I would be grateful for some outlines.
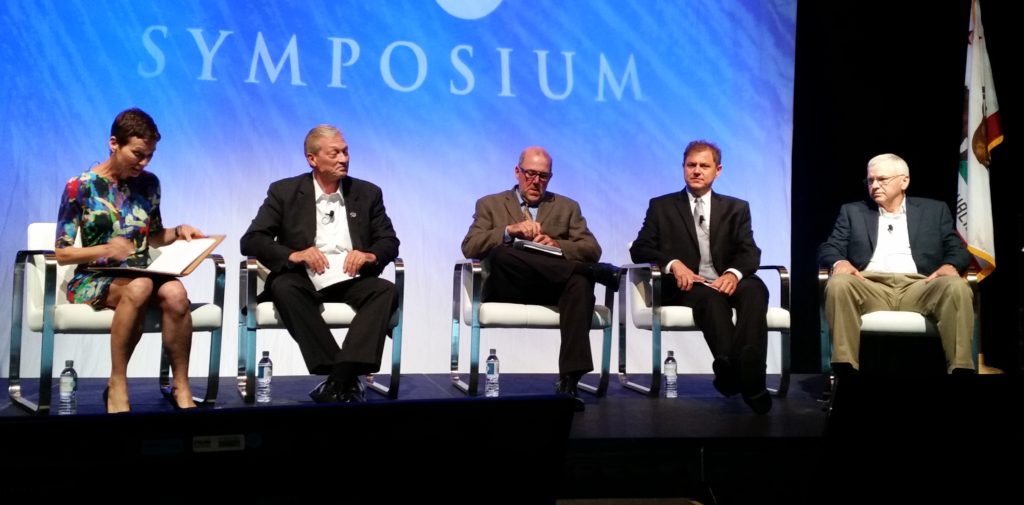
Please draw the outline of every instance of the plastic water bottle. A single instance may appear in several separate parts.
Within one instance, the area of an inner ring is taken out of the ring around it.
[[[669,350],[667,353],[667,357],[664,362],[664,373],[666,386],[665,389],[665,394],[666,398],[675,398],[678,396],[677,387],[677,363],[674,357],[674,351]]]
[[[489,355],[486,360],[486,374],[485,397],[499,397],[499,360],[496,354],[496,349],[491,348]]]
[[[257,377],[256,382],[256,403],[269,403],[271,400],[271,384],[273,372],[273,364],[269,355],[269,351],[263,351],[261,360],[258,363]]]
[[[77,373],[73,366],[73,360],[66,360],[65,367],[61,372],[59,379],[59,396],[58,415],[71,415],[77,413]]]

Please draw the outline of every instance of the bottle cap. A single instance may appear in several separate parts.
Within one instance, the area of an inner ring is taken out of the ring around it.
[[[494,355],[496,354],[496,350],[495,348],[491,348],[490,350],[490,354]]]
[[[669,357],[674,357],[674,351],[670,350],[668,350],[667,353]]]
[[[69,360],[71,359],[65,361],[65,366],[68,367],[72,367],[73,365],[73,360]]]
[[[262,356],[265,357],[269,357],[269,351],[265,351],[267,350],[263,351],[262,352]]]

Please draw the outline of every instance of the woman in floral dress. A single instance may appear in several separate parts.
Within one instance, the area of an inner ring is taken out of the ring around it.
[[[96,308],[113,308],[114,313],[111,329],[111,373],[103,396],[109,413],[130,411],[127,383],[127,366],[134,349],[140,340],[147,307],[152,304],[160,309],[163,344],[170,360],[173,377],[172,402],[176,408],[195,408],[188,380],[188,371],[192,332],[192,322],[188,296],[182,283],[174,277],[146,276],[124,277],[88,270],[88,266],[145,266],[149,260],[149,246],[159,247],[177,240],[205,236],[197,229],[187,224],[165,229],[160,212],[160,185],[156,176],[144,170],[153,156],[160,134],[152,118],[140,109],[134,108],[119,113],[113,122],[108,142],[109,158],[69,181],[65,187],[59,211],[55,252],[58,263],[78,265],[68,286],[67,297],[70,302],[89,304]],[[81,233],[81,246],[75,246],[77,233]]]

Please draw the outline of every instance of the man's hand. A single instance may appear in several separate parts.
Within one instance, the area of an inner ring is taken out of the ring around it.
[[[692,271],[681,261],[675,261],[672,265],[670,273],[675,277],[678,288],[682,291],[687,291],[691,290],[694,284],[704,282],[703,278]]]
[[[348,253],[342,270],[350,276],[356,276],[365,264],[376,262],[377,259],[375,254],[371,253],[353,250]]]
[[[533,241],[542,245],[556,247],[560,248],[559,242],[548,235],[542,233],[537,235],[533,239]]]
[[[945,276],[958,276],[960,275],[956,268],[949,264],[943,264],[935,271],[925,279],[925,282],[928,282],[938,277]]]
[[[862,280],[865,280],[861,272],[848,261],[846,260],[841,260],[834,265],[832,269],[832,275],[836,275],[845,274],[852,275]]]
[[[507,226],[506,231],[510,237],[519,238],[526,240],[532,240],[539,235],[544,234],[540,223],[530,220],[525,220],[515,224]]]
[[[731,296],[734,293],[739,281],[735,274],[727,271],[727,272],[712,282],[709,286],[710,287],[719,291],[727,296]]]
[[[294,264],[303,264],[308,268],[319,274],[323,274],[329,265],[326,256],[318,249],[314,246],[311,246],[304,250],[292,252],[289,256],[288,261]]]

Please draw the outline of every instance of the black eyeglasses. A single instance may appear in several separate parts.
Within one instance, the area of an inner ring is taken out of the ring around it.
[[[886,185],[892,180],[901,176],[899,175],[893,175],[895,176],[884,177],[870,178],[872,177],[867,178],[862,181],[866,186],[870,186],[877,182],[882,186]]]
[[[525,176],[527,180],[537,178],[541,181],[547,181],[551,178],[552,174],[551,172],[541,172],[533,170],[527,170],[517,165],[517,169]]]

